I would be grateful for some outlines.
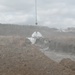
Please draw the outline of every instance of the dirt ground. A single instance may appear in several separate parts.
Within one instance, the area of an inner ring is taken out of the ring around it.
[[[75,72],[75,61],[72,60],[68,58],[65,59],[64,57],[63,61],[62,59],[59,64],[63,65],[64,66],[69,69],[70,69]]]
[[[26,38],[21,38],[9,37],[11,38],[7,37],[6,39],[3,37],[1,37],[0,42],[1,40],[0,45],[0,75],[75,75],[75,72],[70,69],[71,68],[66,68],[63,64],[59,63],[56,62],[52,60],[47,57],[36,47],[32,45],[31,46],[29,42],[24,39]]]

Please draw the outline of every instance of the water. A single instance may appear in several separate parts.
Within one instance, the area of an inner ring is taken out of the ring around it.
[[[40,49],[40,51],[44,53],[47,57],[57,62],[59,62],[64,58],[71,58],[69,59],[75,60],[75,56],[70,54],[64,53],[59,53],[49,50],[46,48],[44,49]]]

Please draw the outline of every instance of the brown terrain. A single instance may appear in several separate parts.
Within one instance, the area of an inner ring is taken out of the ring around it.
[[[75,62],[69,59],[70,60],[65,59],[67,60],[63,59],[60,63],[58,63],[50,59],[41,52],[38,47],[37,47],[33,45],[31,45],[31,43],[23,37],[15,36],[17,37],[11,36],[0,36],[0,75],[75,75],[75,67],[73,67],[74,64],[75,66]],[[71,65],[73,66],[71,67],[70,67]]]
[[[75,72],[75,61],[72,61],[72,60],[68,58],[66,59],[61,60],[60,64],[64,66],[69,69],[70,69]]]

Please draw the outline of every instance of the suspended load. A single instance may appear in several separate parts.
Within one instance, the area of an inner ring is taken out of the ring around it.
[[[39,32],[34,32],[32,35],[33,38],[39,38],[43,37],[41,33]]]
[[[29,39],[32,44],[35,44],[36,40],[40,38],[43,38],[42,34],[39,32],[34,32],[31,37],[26,38]]]

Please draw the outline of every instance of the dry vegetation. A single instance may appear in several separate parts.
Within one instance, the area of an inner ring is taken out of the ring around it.
[[[57,37],[50,40],[50,45],[49,46],[51,50],[55,50],[57,52],[61,52],[73,54],[75,55],[75,37],[71,36],[73,37],[70,36],[66,37],[68,36],[63,36],[61,37]]]
[[[31,43],[27,40],[26,39],[25,37],[21,37],[17,36],[16,37],[12,36],[6,36],[8,37],[1,36],[0,39],[0,75],[75,75],[74,70],[73,70],[70,68],[64,67],[66,66],[62,64],[62,60],[60,63],[58,63],[52,60],[47,57],[42,53],[40,52],[38,48],[30,44]],[[75,62],[72,63],[75,64]]]

